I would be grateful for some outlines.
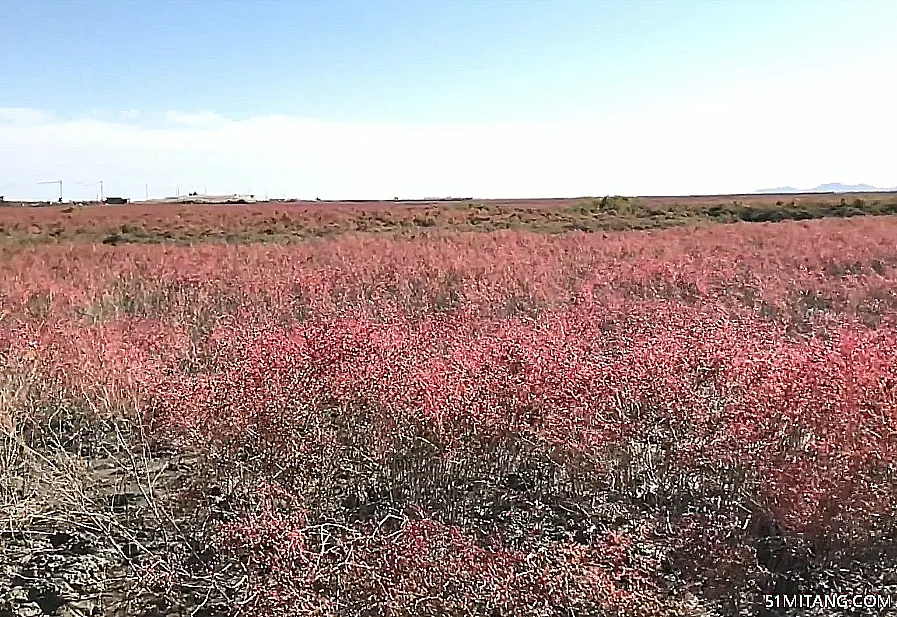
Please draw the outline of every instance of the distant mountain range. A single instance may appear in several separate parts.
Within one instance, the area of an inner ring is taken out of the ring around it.
[[[897,191],[897,187],[885,188],[878,188],[867,184],[847,185],[835,183],[820,185],[811,189],[800,189],[792,187],[780,187],[768,189],[763,189],[756,191],[756,194],[780,194],[803,193],[844,193],[867,192],[886,192]]]

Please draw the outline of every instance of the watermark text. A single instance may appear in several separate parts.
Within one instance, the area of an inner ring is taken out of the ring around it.
[[[843,594],[832,593],[828,594],[791,594],[763,595],[763,601],[766,609],[813,608],[862,609],[888,610],[897,605],[892,596],[881,594]]]

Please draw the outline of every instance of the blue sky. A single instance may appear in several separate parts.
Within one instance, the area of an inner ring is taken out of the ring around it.
[[[38,180],[65,178],[73,198],[98,180],[135,198],[149,182],[156,197],[177,190],[254,191],[310,197],[377,197],[438,195],[516,196],[747,191],[773,185],[811,185],[833,181],[897,185],[897,170],[884,161],[883,143],[896,137],[892,108],[897,76],[897,3],[889,0],[683,1],[352,1],[77,1],[4,0],[0,20],[5,34],[0,45],[0,194],[43,196],[54,189],[34,184]]]

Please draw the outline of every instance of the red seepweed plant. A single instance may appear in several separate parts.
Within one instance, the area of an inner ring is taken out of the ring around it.
[[[751,590],[776,589],[782,579],[805,590],[835,570],[871,579],[870,568],[886,568],[897,503],[894,462],[897,445],[897,332],[894,328],[894,222],[881,219],[638,234],[547,238],[522,233],[401,240],[350,238],[295,247],[40,247],[9,255],[0,290],[0,345],[5,413],[19,426],[38,428],[65,413],[135,422],[146,437],[146,470],[174,451],[193,456],[185,518],[175,520],[186,547],[170,559],[142,563],[167,594],[224,579],[237,593],[226,598],[229,609],[250,614],[590,614],[687,613],[676,596],[688,590],[706,606],[730,607]]]

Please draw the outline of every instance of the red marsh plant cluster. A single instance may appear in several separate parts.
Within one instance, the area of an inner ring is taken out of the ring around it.
[[[881,218],[603,234],[444,234],[406,239],[349,236],[292,246],[53,245],[2,249],[0,354],[5,431],[23,442],[62,413],[76,424],[129,422],[149,462],[190,455],[189,477],[167,487],[150,486],[160,525],[177,529],[168,542],[129,558],[137,586],[170,604],[201,588],[194,610],[261,615],[655,615],[760,614],[763,593],[880,592],[897,583],[897,468],[897,219]],[[5,505],[21,504],[23,489],[3,485]]]

